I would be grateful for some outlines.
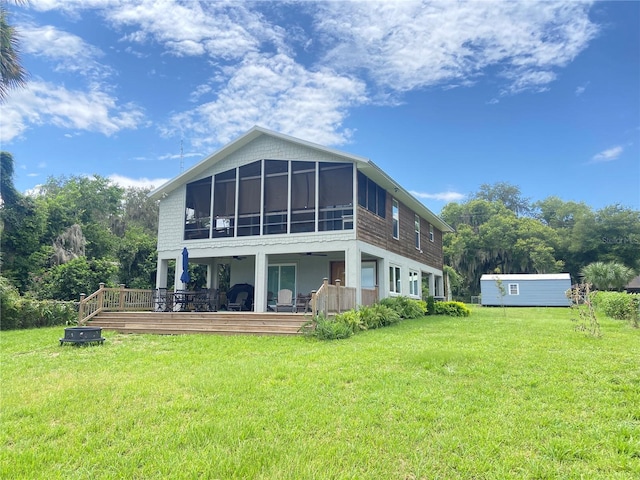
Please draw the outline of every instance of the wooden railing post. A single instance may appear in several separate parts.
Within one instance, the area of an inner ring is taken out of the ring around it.
[[[323,305],[324,307],[323,315],[324,314],[326,318],[328,315],[329,290],[328,286],[329,282],[327,277],[323,278],[323,288],[322,286],[324,299]]]
[[[336,278],[335,282],[337,289],[336,287],[337,297],[337,314],[341,313],[341,290],[340,285],[341,287],[341,280]]]
[[[125,298],[125,284],[120,284],[119,299],[119,311],[123,311],[124,310]]]
[[[315,318],[317,314],[317,291],[312,289],[311,294],[311,309],[312,317]]]
[[[83,321],[84,307],[84,302],[86,295],[87,294],[81,293],[80,295],[80,299],[78,315],[78,325],[81,325],[82,319]]]
[[[103,282],[99,283],[99,291],[98,297],[97,308],[100,312],[103,308],[104,304],[104,295],[105,285]]]

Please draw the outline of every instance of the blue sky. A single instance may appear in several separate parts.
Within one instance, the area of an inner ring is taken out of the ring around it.
[[[13,154],[16,165],[15,186],[22,191],[32,190],[51,176],[100,174],[124,186],[157,186],[180,173],[256,125],[371,159],[436,213],[449,201],[462,201],[483,183],[508,182],[519,186],[524,196],[536,201],[554,194],[565,200],[584,201],[595,209],[617,203],[640,210],[640,2],[337,2],[237,2],[74,0],[30,0],[27,5],[8,4],[10,19],[20,32],[22,60],[30,75],[27,89],[12,92],[0,109],[0,147]]]

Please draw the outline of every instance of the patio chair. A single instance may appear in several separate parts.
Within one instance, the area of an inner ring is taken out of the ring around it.
[[[296,297],[295,307],[295,311],[299,313],[305,313],[311,310],[310,304],[311,298],[311,294],[307,294],[307,295],[299,293]]]
[[[165,312],[171,310],[172,304],[170,297],[168,293],[167,288],[159,288],[153,290],[153,299],[154,303],[155,311],[160,312]]]
[[[204,288],[197,291],[194,296],[193,303],[194,310],[199,312],[210,311],[211,307],[210,306],[210,289]]]
[[[229,302],[227,306],[228,310],[233,311],[240,311],[244,309],[246,300],[248,296],[248,291],[240,291],[236,296],[233,302]]]
[[[276,312],[294,312],[295,306],[293,302],[293,292],[289,289],[282,289],[278,291],[276,307]]]

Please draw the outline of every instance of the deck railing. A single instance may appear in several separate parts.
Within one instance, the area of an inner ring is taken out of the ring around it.
[[[379,290],[377,286],[373,288],[361,288],[362,302],[362,306],[370,306],[378,302],[379,298]]]
[[[79,306],[78,321],[78,325],[84,325],[89,320],[101,312],[106,311],[125,311],[129,310],[144,311],[150,311],[154,310],[155,302],[153,295],[153,290],[137,289],[127,289],[123,283],[119,288],[106,288],[104,283],[100,283],[99,290],[88,296],[81,294]]]
[[[316,291],[312,291],[311,307],[313,316],[322,313],[326,316],[332,314],[340,313],[355,308],[356,304],[356,289],[352,287],[345,287],[340,285],[340,280],[336,280],[336,285],[330,285],[326,277],[321,287]]]

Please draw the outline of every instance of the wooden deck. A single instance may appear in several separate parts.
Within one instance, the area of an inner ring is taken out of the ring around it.
[[[221,312],[126,312],[101,312],[88,322],[87,326],[94,326],[123,333],[140,333],[163,334],[169,335],[203,333],[225,335],[295,335],[300,334],[299,328],[312,317],[308,314],[287,313]]]

